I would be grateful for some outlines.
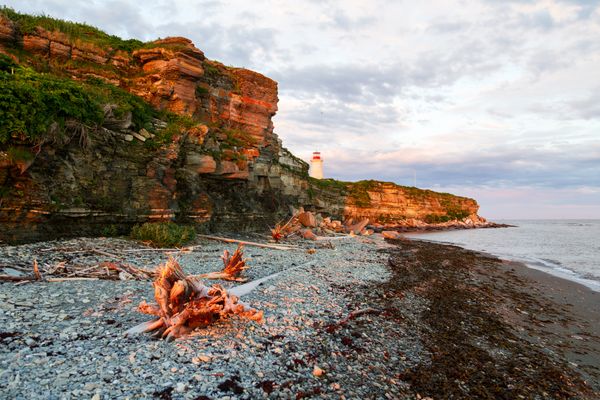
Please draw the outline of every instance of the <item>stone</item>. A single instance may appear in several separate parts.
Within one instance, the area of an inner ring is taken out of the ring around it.
[[[398,239],[401,237],[402,237],[399,232],[395,231],[382,231],[381,233],[384,238],[389,239]]]
[[[145,142],[147,138],[135,132],[131,132],[131,135],[135,138],[143,142]]]
[[[35,53],[46,55],[49,53],[50,41],[46,38],[35,35],[24,35],[22,41],[23,39],[23,46],[24,50]]]
[[[230,161],[221,161],[217,169],[216,174],[220,175],[231,174],[232,174],[239,171],[238,167],[237,166],[234,162]]]
[[[319,367],[315,365],[312,374],[316,377],[321,377],[324,373],[324,371]]]
[[[301,232],[302,237],[307,240],[317,240],[317,237],[311,229],[303,229]]]
[[[346,231],[349,233],[360,234],[363,229],[368,225],[369,221],[366,217],[360,221],[356,223],[352,224],[346,226]]]
[[[149,132],[144,128],[142,128],[141,130],[140,128],[139,135],[140,135],[147,139],[153,138],[156,135],[154,135]]]
[[[71,46],[59,42],[53,41],[51,42],[50,43],[50,56],[53,57],[61,59],[66,59],[70,58],[71,48]]]
[[[312,228],[317,226],[317,221],[315,217],[311,212],[307,211],[303,212],[302,212],[297,215],[298,220],[303,226]]]
[[[16,39],[16,31],[14,23],[0,14],[0,42],[13,43]]]

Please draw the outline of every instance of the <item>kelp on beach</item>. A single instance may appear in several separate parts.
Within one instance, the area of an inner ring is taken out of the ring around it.
[[[421,339],[430,355],[430,362],[420,364],[402,373],[398,377],[411,384],[413,390],[417,393],[435,398],[471,398],[494,399],[533,398],[537,397],[565,399],[583,396],[591,396],[591,391],[580,375],[552,352],[534,345],[517,332],[498,310],[518,304],[518,311],[532,316],[546,308],[551,312],[551,304],[542,304],[526,294],[516,290],[506,290],[496,277],[487,276],[480,271],[497,269],[500,260],[455,247],[415,241],[402,241],[400,248],[391,252],[389,263],[394,276],[387,285],[387,289],[398,294],[412,292],[425,299],[428,305],[420,316],[421,326],[417,327]]]

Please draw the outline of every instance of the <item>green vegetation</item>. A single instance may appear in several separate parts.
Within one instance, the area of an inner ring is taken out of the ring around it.
[[[467,217],[469,214],[468,212],[461,210],[453,209],[455,210],[447,210],[445,215],[438,215],[430,214],[425,216],[424,220],[428,223],[442,223],[455,220],[461,220]]]
[[[152,129],[150,122],[159,113],[142,99],[122,89],[95,78],[82,82],[36,72],[30,69],[14,66],[9,58],[4,56],[0,58],[0,122],[0,144],[6,143],[14,136],[36,143],[49,139],[57,123],[60,134],[64,134],[66,121],[74,120],[87,127],[95,127],[101,125],[104,119],[103,105],[108,104],[115,104],[114,114],[119,118],[131,111],[133,124],[136,129]]]
[[[368,192],[376,190],[383,182],[372,180],[364,180],[352,183],[349,188],[349,196],[353,201],[356,206],[361,207],[371,207],[371,200]]]
[[[117,237],[119,234],[119,230],[117,226],[113,224],[111,224],[102,228],[101,233],[102,236],[109,237]]]
[[[203,65],[204,73],[205,77],[209,78],[210,79],[217,79],[222,75],[218,67],[215,66],[208,62],[204,62]]]
[[[198,124],[198,123],[188,116],[184,115],[179,115],[164,111],[160,113],[160,118],[168,123],[166,127],[155,132],[156,137],[146,140],[145,145],[150,149],[156,149],[162,145],[171,142],[174,136],[182,134],[187,130]]]
[[[326,190],[330,189],[337,190],[345,194],[348,186],[351,183],[328,178],[329,179],[316,179],[312,177],[309,177],[309,183],[314,186],[321,189]]]
[[[138,240],[150,242],[153,247],[168,247],[181,246],[195,238],[195,231],[193,227],[179,225],[172,222],[160,222],[158,223],[145,223],[142,225],[135,225],[131,232],[131,237]]]
[[[5,55],[0,53],[0,71],[12,73],[18,66],[11,58]]]
[[[195,90],[196,96],[200,98],[207,97],[209,94],[209,90],[205,87],[201,86],[197,86]]]
[[[233,72],[237,69],[233,67],[226,66],[219,62],[212,60],[210,61],[206,61],[203,63],[204,75],[209,81],[213,81],[222,80],[224,77],[230,84],[232,93],[240,95],[242,94],[240,83],[238,79]]]
[[[235,147],[240,148],[249,148],[255,146],[257,142],[255,138],[248,133],[242,130],[230,128],[231,129],[224,129],[223,132],[226,136],[226,139],[222,143],[222,148],[231,148]]]
[[[51,125],[55,122],[64,127],[66,119],[75,119],[89,125],[95,125],[102,122],[103,115],[100,102],[89,93],[81,84],[68,80],[37,73],[31,70],[19,68],[13,73],[0,70],[0,119],[3,123],[0,127],[0,144],[5,143],[13,136],[18,136],[27,138],[34,142],[40,141],[47,133]]]
[[[143,47],[144,43],[135,39],[124,40],[116,36],[108,34],[92,26],[82,23],[78,23],[54,18],[44,15],[33,15],[21,14],[10,8],[6,7],[0,7],[0,13],[15,23],[18,30],[21,34],[26,34],[31,33],[38,27],[51,31],[59,31],[63,33],[72,41],[80,40],[92,43],[102,48],[107,49],[121,50],[129,52]]]
[[[11,146],[6,150],[6,154],[7,152],[9,162],[13,164],[13,165],[19,162],[25,162],[33,160],[35,156],[28,150],[24,148]]]

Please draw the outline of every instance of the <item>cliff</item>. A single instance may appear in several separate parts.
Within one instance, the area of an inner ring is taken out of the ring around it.
[[[376,182],[354,184],[308,180],[308,165],[285,149],[274,132],[272,118],[277,110],[277,83],[257,72],[225,66],[209,59],[186,38],[168,38],[147,43],[113,37],[86,25],[19,14],[7,8],[0,10],[0,116],[3,122],[0,130],[0,241],[28,241],[51,237],[101,233],[108,227],[125,233],[133,224],[149,220],[173,219],[194,224],[203,230],[263,230],[299,206],[341,218],[368,218],[372,221],[397,221],[411,219],[438,221],[476,216],[477,206],[474,200]]]

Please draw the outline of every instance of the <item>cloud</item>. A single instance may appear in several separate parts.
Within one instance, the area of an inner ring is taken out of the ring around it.
[[[172,22],[159,25],[155,28],[155,32],[161,36],[182,36],[190,38],[196,46],[203,50],[208,57],[228,64],[240,67],[255,68],[256,64],[271,62],[280,57],[286,57],[287,50],[278,49],[277,38],[277,32],[273,29],[254,27],[238,23],[231,25],[223,26],[215,22],[208,22],[199,20],[187,23]]]
[[[344,180],[367,179],[377,172],[380,179],[405,184],[411,184],[415,170],[419,183],[427,187],[438,186],[491,186],[504,187],[513,185],[543,188],[572,188],[584,186],[600,188],[600,143],[589,142],[584,150],[579,145],[567,145],[543,147],[535,147],[524,145],[497,145],[480,151],[466,146],[459,146],[459,149],[449,147],[444,151],[437,148],[409,147],[373,152],[366,150],[335,149],[323,152],[326,174]]]
[[[190,0],[147,0],[143,5],[123,0],[90,1],[36,0],[29,1],[5,0],[6,4],[21,11],[39,13],[90,23],[113,34],[145,40],[176,35],[189,37],[209,57],[228,64],[256,70],[279,81],[280,102],[274,128],[291,151],[307,158],[314,149],[324,152],[326,175],[348,180],[375,178],[411,184],[416,170],[418,185],[469,191],[476,198],[478,187],[492,209],[507,211],[506,203],[515,206],[529,196],[551,196],[557,204],[545,205],[536,200],[549,213],[562,202],[572,210],[578,196],[566,194],[587,187],[585,198],[598,200],[600,153],[598,135],[600,128],[600,6],[596,0],[475,0],[465,3],[435,0],[407,5],[401,2],[347,0],[343,5],[333,0],[310,0],[300,8],[294,1]],[[494,201],[492,195],[512,194],[506,202]]]

